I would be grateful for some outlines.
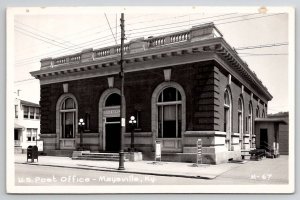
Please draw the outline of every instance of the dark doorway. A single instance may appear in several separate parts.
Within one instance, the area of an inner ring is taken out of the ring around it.
[[[19,140],[19,138],[18,129],[14,129],[14,140]]]
[[[106,151],[113,152],[118,152],[120,148],[120,122],[115,122],[113,123],[106,123],[105,128],[107,129],[105,130],[106,136]],[[120,120],[120,118],[117,119]],[[108,117],[107,119],[109,119]]]
[[[268,130],[266,129],[260,129],[260,148],[263,149],[268,150]]]

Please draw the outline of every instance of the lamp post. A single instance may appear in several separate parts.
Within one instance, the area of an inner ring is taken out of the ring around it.
[[[134,127],[136,123],[135,117],[133,116],[131,116],[129,122],[131,125],[131,147],[130,151],[133,152],[134,152]]]
[[[81,117],[79,120],[78,126],[79,124],[80,130],[80,146],[79,150],[82,151],[83,151],[83,127],[85,124],[83,119]]]

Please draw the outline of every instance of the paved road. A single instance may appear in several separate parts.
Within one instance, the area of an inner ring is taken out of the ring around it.
[[[245,164],[236,164],[240,166],[224,173],[214,179],[210,180],[187,178],[161,176],[143,175],[123,173],[113,172],[107,172],[92,170],[78,169],[74,169],[58,167],[40,166],[24,164],[15,164],[16,175],[15,180],[16,185],[96,185],[179,185],[185,185],[189,184],[194,185],[206,184],[204,185],[218,184],[288,184],[288,156],[283,156],[278,159],[266,159],[262,161],[251,161]]]

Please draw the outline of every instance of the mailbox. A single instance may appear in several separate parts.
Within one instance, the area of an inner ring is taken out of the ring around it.
[[[30,160],[31,158],[31,162],[34,162],[34,159],[37,159],[38,162],[38,147],[36,146],[30,146],[32,145],[28,146],[27,151],[27,163],[29,158]]]

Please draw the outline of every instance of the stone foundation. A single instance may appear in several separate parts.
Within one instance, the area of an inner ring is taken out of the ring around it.
[[[232,159],[235,160],[241,160],[241,148],[239,142],[239,137],[236,133],[232,138],[231,150],[229,152],[225,145],[226,136],[226,132],[212,131],[187,131],[184,135],[183,154],[179,156],[181,156],[180,160],[190,162],[196,162],[197,144],[197,139],[202,139],[202,163],[207,164],[216,164],[225,163]]]

